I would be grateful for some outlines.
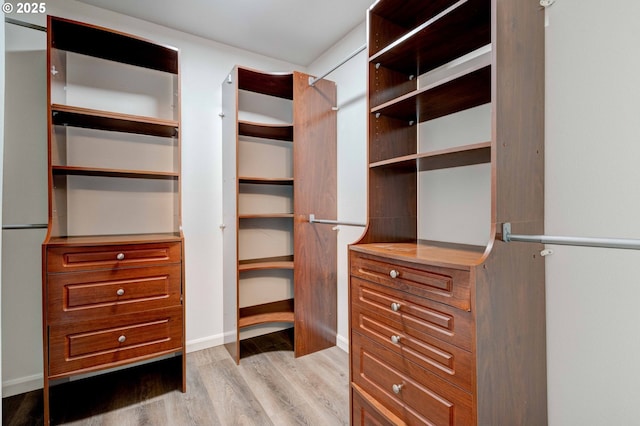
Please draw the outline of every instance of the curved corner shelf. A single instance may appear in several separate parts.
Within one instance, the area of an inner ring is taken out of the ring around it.
[[[240,219],[285,219],[294,217],[294,213],[262,213],[260,214],[242,214],[238,215],[239,220]]]
[[[239,261],[238,269],[240,272],[256,270],[277,269],[293,269],[294,265],[293,256],[281,256],[277,257],[264,258],[244,260]]]
[[[238,328],[244,328],[261,324],[277,322],[294,322],[294,299],[288,299],[286,300],[278,301],[264,304],[247,307],[239,309],[239,313]]]
[[[238,129],[239,135],[253,137],[286,141],[293,142],[293,125],[289,124],[285,124],[281,125],[277,124],[266,124],[244,121],[238,121]]]
[[[178,121],[126,114],[112,112],[79,107],[59,104],[51,104],[52,124],[111,131],[141,134],[163,137],[176,137],[178,132],[179,126]]]
[[[263,72],[241,67],[238,67],[238,78],[239,82],[238,87],[240,89],[281,98],[293,100],[293,73],[271,73]]]
[[[293,185],[294,181],[293,178],[273,178],[253,177],[249,177],[245,176],[243,177],[239,177],[238,180],[240,184],[255,184],[276,185]]]

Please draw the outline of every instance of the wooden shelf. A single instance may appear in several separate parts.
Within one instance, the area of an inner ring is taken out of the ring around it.
[[[411,122],[423,122],[491,102],[491,66],[483,66],[477,70],[475,67],[402,96],[371,109],[372,114],[380,113],[382,115]]]
[[[52,175],[68,175],[91,176],[108,177],[125,178],[148,179],[173,180],[179,180],[179,174],[172,172],[159,172],[135,170],[127,170],[100,168],[71,166],[52,166]]]
[[[100,27],[60,18],[51,21],[48,31],[54,48],[146,68],[153,69],[178,75],[178,53],[177,49],[156,44],[141,38]]]
[[[417,76],[464,55],[491,42],[490,25],[490,2],[485,0],[468,0],[464,2],[457,2],[438,15],[412,30],[370,57],[370,62],[410,75]],[[459,30],[464,27],[464,31]]]
[[[182,241],[182,236],[178,233],[161,233],[139,234],[98,235],[67,236],[51,237],[46,245],[54,247],[61,246],[79,245],[84,246],[97,245],[101,246],[106,245],[112,245],[131,244],[155,242],[177,242]]]
[[[410,169],[420,171],[425,171],[487,163],[491,163],[491,141],[475,144],[404,156],[376,162],[370,164],[369,168],[391,168]]]
[[[293,100],[293,73],[271,73],[263,72],[241,67],[238,67],[238,89],[245,90],[258,93]]]
[[[238,215],[238,219],[283,219],[281,218],[287,219],[295,217],[293,213],[264,213],[262,214],[242,214]]]
[[[287,125],[265,124],[243,121],[238,121],[238,127],[239,135],[262,138],[286,141],[293,141],[293,126],[289,124]]]
[[[51,104],[52,119],[53,125],[64,125],[101,130],[141,134],[163,137],[177,137],[179,125],[177,120],[167,120],[149,117],[125,114],[58,104]]]
[[[239,309],[240,315],[239,313],[238,327],[243,328],[265,323],[278,322],[294,322],[294,299],[289,299],[280,301],[242,308]]]
[[[294,265],[293,256],[281,256],[277,257],[263,258],[257,259],[241,260],[238,264],[238,270],[241,272],[254,270],[275,269],[293,269]]]
[[[251,177],[239,177],[238,179],[240,184],[258,184],[279,185],[293,185],[293,178],[273,178]]]

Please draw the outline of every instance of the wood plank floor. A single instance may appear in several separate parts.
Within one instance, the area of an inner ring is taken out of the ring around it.
[[[322,426],[347,425],[349,417],[348,384],[348,354],[336,347],[298,358],[293,357],[291,335],[287,331],[242,341],[242,361],[237,366],[223,346],[187,354],[187,393],[180,392],[180,358],[176,357],[154,363],[58,385],[51,389],[52,424],[77,425],[111,425],[115,426],[166,425],[186,426],[191,425],[301,425]],[[43,425],[42,404],[42,390],[3,398],[3,426]]]

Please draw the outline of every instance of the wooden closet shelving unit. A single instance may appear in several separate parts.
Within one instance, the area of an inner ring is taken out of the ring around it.
[[[48,16],[48,90],[49,210],[48,231],[43,246],[43,303],[44,421],[50,423],[50,387],[55,380],[126,365],[173,354],[182,355],[182,392],[186,391],[186,352],[184,332],[184,276],[180,202],[180,160],[179,55],[178,50],[113,30],[66,19]]]
[[[223,135],[224,297],[225,345],[236,362],[241,362],[240,341],[244,336],[262,334],[278,327],[294,327],[294,353],[299,356],[335,345],[336,325],[336,236],[329,227],[314,228],[308,221],[309,214],[322,214],[328,217],[336,217],[336,114],[332,109],[336,100],[335,84],[324,79],[314,86],[308,84],[309,75],[301,73],[269,73],[236,66],[222,84],[223,100]]]
[[[507,245],[498,238],[502,223],[510,222],[525,234],[543,234],[544,214],[544,11],[537,4],[515,0],[459,0],[409,1],[379,0],[368,11],[369,84],[368,89],[368,224],[363,237],[349,248],[350,292],[351,424],[415,424],[450,425],[547,424],[546,379],[544,263],[538,244]],[[428,204],[419,200],[430,195],[423,183],[435,173],[452,194],[459,189],[455,174],[470,167],[488,167],[485,199],[490,201],[490,223],[486,223],[487,244],[425,239],[437,225],[424,222],[425,210],[457,208],[430,198]],[[459,128],[466,128],[465,116],[489,104],[486,125],[492,139],[479,136],[455,141],[444,147],[435,141],[429,127],[446,120],[460,120]]]

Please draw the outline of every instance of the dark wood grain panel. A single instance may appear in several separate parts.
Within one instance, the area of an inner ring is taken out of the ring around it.
[[[279,301],[246,307],[239,309],[238,327],[241,328],[272,322],[294,322],[294,299],[286,299],[288,300]]]
[[[238,89],[288,99],[293,99],[293,73],[270,73],[256,70],[244,67],[238,67]]]
[[[238,121],[238,134],[244,136],[263,138],[287,141],[293,141],[293,125],[281,125],[265,124],[242,121]]]
[[[132,170],[114,169],[90,167],[74,166],[52,166],[51,171],[53,175],[65,175],[90,176],[120,178],[148,179],[161,180],[179,180],[180,173],[137,170]]]
[[[336,107],[337,96],[335,83],[328,80],[320,80],[313,86],[309,86],[307,74],[295,72],[294,77],[294,173],[295,180],[294,191],[294,257],[297,261],[294,270],[294,289],[296,305],[295,316],[295,355],[300,356],[333,346],[336,342],[337,313],[337,235],[330,225],[308,223],[310,213],[321,219],[337,219],[337,147],[336,143],[337,121]]]

